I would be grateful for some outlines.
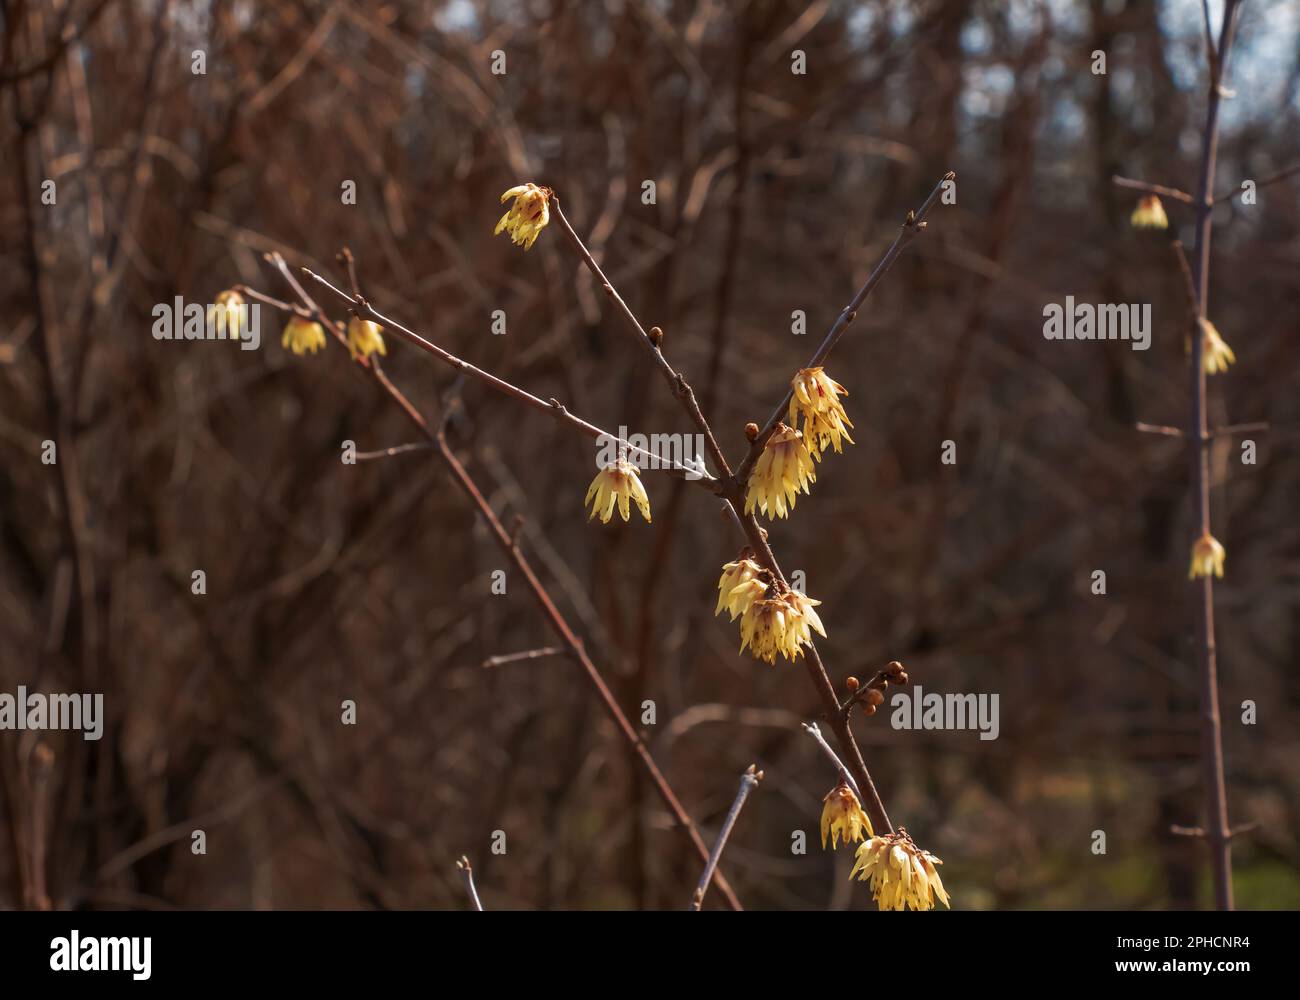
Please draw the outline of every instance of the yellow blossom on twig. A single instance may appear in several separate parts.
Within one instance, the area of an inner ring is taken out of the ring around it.
[[[1199,320],[1203,335],[1202,363],[1205,373],[1212,375],[1225,370],[1235,361],[1235,354],[1210,321],[1203,318]]]
[[[307,352],[314,353],[326,345],[326,333],[320,324],[295,315],[287,323],[282,336],[282,346],[299,356]]]
[[[937,900],[950,907],[949,899],[937,870],[942,860],[919,848],[902,828],[896,831],[866,840],[856,851],[856,861],[850,876],[870,883],[873,898],[880,910],[931,910]]]
[[[1131,216],[1132,227],[1139,228],[1165,229],[1169,226],[1167,216],[1160,198],[1154,195],[1148,195],[1141,198]]]
[[[825,850],[829,833],[832,850],[836,849],[841,836],[845,845],[862,840],[865,832],[868,837],[874,835],[870,820],[862,809],[859,800],[849,785],[843,779],[825,796],[821,820],[821,839]]]
[[[234,340],[239,340],[247,326],[248,308],[242,295],[234,290],[225,290],[218,294],[214,304],[209,307],[207,314],[207,322],[214,331],[219,332],[224,329],[228,338]]]
[[[354,315],[349,321],[347,332],[348,345],[354,359],[358,357],[368,357],[373,354],[386,355],[386,348],[382,335],[382,327],[377,323],[367,320],[363,320]]]
[[[765,515],[785,518],[793,507],[799,491],[809,494],[809,485],[816,481],[815,466],[800,432],[781,423],[769,438],[749,477],[744,513],[749,514],[757,508]]]
[[[609,523],[616,506],[625,523],[630,517],[630,501],[634,501],[645,520],[650,523],[651,515],[647,493],[639,478],[639,473],[636,467],[622,460],[618,461],[603,468],[593,480],[586,495],[584,505],[592,505],[589,520],[599,515],[602,523]]]
[[[839,397],[848,395],[844,387],[828,377],[821,366],[799,370],[792,380],[792,396],[788,414],[791,425],[797,427],[801,415],[803,441],[813,458],[819,460],[829,442],[837,453],[841,453],[843,440],[853,443],[847,429],[853,427]]]
[[[753,600],[764,595],[768,585],[756,578],[762,571],[762,567],[748,558],[744,557],[724,565],[722,575],[719,581],[719,597],[715,612],[715,616],[725,608],[730,612],[732,622],[742,614]]]
[[[1224,573],[1224,564],[1226,552],[1221,543],[1207,532],[1195,541],[1192,548],[1189,575],[1189,579],[1213,575],[1222,579]]]
[[[549,223],[549,200],[552,189],[531,183],[526,183],[507,190],[501,197],[502,204],[513,198],[514,202],[510,209],[502,216],[494,231],[494,235],[507,231],[516,245],[522,245],[525,250],[530,249],[540,232]]]

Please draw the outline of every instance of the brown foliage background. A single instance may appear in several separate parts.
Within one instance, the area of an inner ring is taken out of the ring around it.
[[[263,349],[154,340],[152,308],[177,296],[203,303],[236,282],[286,296],[263,251],[339,276],[333,254],[350,245],[370,299],[440,345],[604,426],[654,434],[692,430],[555,231],[525,255],[492,233],[500,191],[525,179],[551,185],[639,318],[660,327],[730,455],[744,453],[743,423],[762,420],[896,231],[947,168],[958,171],[957,205],[942,206],[860,315],[828,369],[848,389],[857,445],[823,463],[815,490],[771,534],[785,567],[804,570],[831,636],[820,645],[837,684],[899,658],[925,690],[999,693],[1001,736],[893,730],[886,712],[854,724],[892,817],[940,857],[957,907],[1193,907],[1209,894],[1202,848],[1168,831],[1200,820],[1187,460],[1179,441],[1136,433],[1134,421],[1182,424],[1186,410],[1183,285],[1163,236],[1130,230],[1133,195],[1110,185],[1113,172],[1191,188],[1204,106],[1199,4],[1188,2],[675,2],[62,2],[4,6],[0,183],[0,690],[104,691],[109,720],[101,742],[47,733],[48,775],[30,733],[0,733],[0,906],[23,906],[37,845],[54,906],[431,908],[465,905],[453,859],[470,855],[487,908],[685,907],[699,869],[571,662],[554,658],[483,669],[485,657],[554,643],[520,584],[492,596],[491,572],[507,565],[430,452],[345,467],[340,442],[368,451],[412,438],[401,417],[338,353],[295,359],[279,347],[279,318],[263,310]],[[844,852],[791,855],[791,831],[815,831],[832,772],[798,724],[818,711],[801,671],[736,655],[736,628],[712,617],[718,573],[739,543],[708,494],[647,472],[655,524],[588,525],[580,502],[595,468],[591,443],[471,381],[453,441],[504,521],[522,513],[524,545],[634,720],[654,700],[649,746],[710,837],[752,760],[768,774],[742,816],[722,864],[748,908],[870,907]],[[1217,209],[1210,312],[1240,361],[1210,384],[1216,422],[1270,421],[1251,466],[1230,439],[1216,453],[1215,530],[1229,554],[1217,600],[1231,818],[1262,825],[1234,848],[1240,907],[1299,906],[1300,533],[1297,529],[1300,209],[1295,178]],[[1220,160],[1221,191],[1300,161],[1298,19],[1288,3],[1247,4]],[[1069,295],[1082,302],[1152,302],[1153,347],[1045,341],[1041,307]],[[393,342],[386,370],[432,418],[455,373]],[[40,463],[42,441],[59,439],[59,466]],[[339,725],[342,700],[357,701],[359,725]],[[809,336],[791,335],[792,311],[806,310]],[[489,853],[491,831],[507,831],[508,854]],[[188,850],[194,828],[208,832],[206,856]],[[1091,854],[1092,831],[1107,831],[1108,854]],[[57,205],[39,203],[43,180],[56,181]],[[806,52],[807,75],[790,73],[792,49]],[[1106,570],[1108,594],[1090,593],[1093,570]],[[190,594],[193,570],[206,572],[207,596]],[[942,441],[956,442],[957,465],[939,463]],[[1107,75],[1089,72],[1095,49],[1108,53]],[[1244,700],[1258,704],[1258,724],[1240,724]],[[1186,213],[1167,202],[1175,235]]]

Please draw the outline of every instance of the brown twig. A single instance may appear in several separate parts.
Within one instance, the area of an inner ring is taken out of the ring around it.
[[[413,442],[378,450],[366,452],[357,452],[355,456],[357,461],[370,461],[399,455],[417,451],[426,451],[432,446],[426,442]]]
[[[856,780],[826,740],[816,723],[801,723],[803,728],[817,743],[827,757],[834,765],[842,780],[853,789],[861,803],[862,795]]]
[[[1224,93],[1222,83],[1235,35],[1240,0],[1225,0],[1217,48],[1211,50],[1208,104],[1197,198],[1194,255],[1189,273],[1198,326],[1192,330],[1190,365],[1191,398],[1188,432],[1196,521],[1199,535],[1209,535],[1211,524],[1210,497],[1211,475],[1207,407],[1207,375],[1203,367],[1204,339],[1198,325],[1207,317],[1213,201],[1211,194],[1214,182],[1219,134],[1219,110]],[[1201,673],[1202,756],[1206,801],[1206,842],[1210,848],[1213,866],[1216,907],[1221,910],[1232,910],[1231,838],[1227,804],[1218,691],[1213,586],[1213,577],[1207,573],[1199,578],[1199,599],[1197,609],[1197,644]]]
[[[634,447],[625,440],[607,432],[572,413],[556,399],[543,400],[521,388],[459,358],[375,309],[362,295],[350,295],[320,275],[306,268],[301,268],[302,272],[335,294],[359,316],[374,321],[418,348],[460,371],[481,381],[509,396],[576,428],[590,438],[615,442],[620,454],[635,458],[647,468],[654,468],[699,484],[715,493],[718,482],[704,469],[684,465],[672,460],[667,461],[642,449]]]
[[[1117,175],[1113,175],[1111,181],[1116,186],[1154,194],[1190,205],[1194,202],[1193,196],[1182,190]]]
[[[1275,174],[1255,182],[1255,191],[1287,179],[1300,173],[1300,164],[1295,164]],[[1215,202],[1227,201],[1241,193],[1241,188],[1239,184],[1235,189],[1226,190],[1214,198]]]
[[[718,493],[726,502],[732,518],[738,522],[759,561],[771,572],[781,591],[789,587],[763,528],[753,513],[742,514],[744,491],[749,472],[765,441],[787,410],[792,393],[790,389],[754,442],[743,464],[734,476],[684,376],[669,363],[662,349],[662,330],[658,336],[649,336],[564,215],[557,195],[550,193],[551,210],[571,246],[598,281],[624,321],[629,332],[650,357],[706,441],[710,454],[721,472]],[[806,670],[823,705],[823,714],[849,759],[849,765],[863,793],[858,795],[876,828],[889,831],[893,826],[845,717],[841,717],[839,701],[816,646],[810,643],[803,658]],[[856,313],[909,243],[926,227],[925,218],[955,174],[951,170],[942,177],[918,210],[910,212],[897,236],[850,303],[840,314],[807,366],[816,366],[826,359],[855,317]]]
[[[446,439],[446,422],[435,431],[405,396],[377,366],[362,365],[403,412],[419,432],[434,445],[450,470],[457,485],[475,506],[494,538],[519,571],[548,622],[572,657],[577,661],[595,690],[606,712],[648,773],[658,793],[702,860],[707,861],[709,852],[697,828],[681,804],[672,788],[614,697],[600,672],[588,655],[582,642],[573,631],[514,539],[501,523],[471,477],[453,453]],[[295,289],[307,310],[339,339],[343,338],[341,326],[325,315],[295,280],[279,255],[268,255],[268,259],[277,267]],[[716,879],[720,890],[733,910],[741,910],[742,906],[727,880],[718,872]],[[355,304],[366,309],[369,317],[391,329],[399,326],[369,307],[358,293]],[[438,355],[447,353],[407,330],[408,340],[426,344]],[[353,302],[351,297],[320,277],[311,275],[345,299]],[[279,303],[288,311],[298,311],[289,303]]]
[[[840,715],[847,721],[854,706],[870,696],[870,692],[874,690],[883,695],[890,684],[902,685],[908,683],[908,675],[899,661],[892,661],[874,675],[866,684],[861,684],[853,690],[840,706]]]
[[[829,356],[867,299],[910,242],[926,228],[925,219],[942,194],[946,183],[955,180],[955,171],[949,171],[940,180],[919,208],[909,213],[896,237],[849,304],[840,312],[825,337],[804,368],[820,367]],[[788,387],[781,401],[751,443],[747,455],[736,472],[735,481],[743,487],[766,442],[786,414],[793,396],[793,389]]]
[[[722,853],[737,819],[749,795],[759,785],[765,773],[757,770],[755,765],[751,764],[741,776],[738,790],[708,859],[692,899],[691,910],[696,911],[701,910],[704,898]]]
[[[654,339],[647,333],[572,227],[562,209],[558,195],[551,194],[551,209],[565,236],[611,300],[639,344],[647,353],[668,384],[673,394],[681,403],[705,441],[708,450],[723,477],[731,476],[730,468],[696,400],[693,390],[682,374],[669,363],[662,349],[662,334]]]
[[[467,856],[462,856],[457,862],[457,867],[461,873],[472,909],[476,911],[483,911],[483,907],[474,882],[472,867]]]
[[[564,647],[554,646],[535,649],[515,653],[495,655],[484,660],[481,666],[485,668],[492,668],[498,666],[521,661],[530,660],[562,655],[567,651]]]

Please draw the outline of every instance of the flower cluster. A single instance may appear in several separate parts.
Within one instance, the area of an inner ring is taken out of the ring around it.
[[[799,370],[792,381],[792,396],[789,408],[789,419],[792,426],[797,426],[802,416],[802,436],[806,447],[813,458],[820,461],[827,444],[832,445],[836,453],[842,453],[842,441],[853,442],[847,430],[854,426],[849,419],[840,398],[848,395],[845,388],[827,376],[821,366]]]
[[[873,898],[880,910],[932,910],[937,899],[950,908],[949,898],[937,870],[942,860],[919,848],[903,828],[881,836],[872,836],[857,849],[855,864],[850,875],[870,884]]]
[[[782,422],[767,440],[762,454],[758,457],[748,481],[744,512],[748,514],[757,509],[767,516],[787,517],[794,505],[799,491],[808,494],[810,484],[817,480],[813,460],[800,432]]]
[[[630,501],[634,501],[647,523],[651,521],[650,507],[647,493],[639,477],[639,473],[636,467],[621,459],[604,467],[593,480],[587,492],[584,505],[591,505],[590,520],[599,514],[602,524],[610,521],[616,506],[625,523],[630,517]]]
[[[503,193],[500,199],[503,203],[513,198],[514,202],[510,209],[502,216],[494,231],[494,235],[507,231],[515,245],[521,245],[526,250],[530,249],[542,229],[548,224],[550,216],[549,207],[551,189],[531,183],[527,183],[512,188]]]
[[[802,655],[803,647],[811,644],[813,630],[825,637],[825,629],[815,609],[821,603],[795,591],[782,588],[780,593],[771,574],[743,553],[739,560],[725,565],[719,583],[719,597],[715,615],[727,608],[733,622],[740,617],[741,653],[748,648],[754,657],[773,664],[778,654],[790,661]]]
[[[832,850],[836,849],[841,836],[845,845],[862,840],[864,835],[875,836],[870,821],[851,787],[843,779],[825,796],[821,822],[821,834],[822,848],[825,849],[829,833]]]

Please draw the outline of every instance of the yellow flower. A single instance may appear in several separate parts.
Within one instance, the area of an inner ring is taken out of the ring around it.
[[[799,370],[792,381],[793,394],[789,408],[789,418],[792,426],[798,426],[798,418],[802,414],[803,422],[802,433],[805,444],[813,458],[820,460],[827,443],[832,444],[837,454],[842,451],[841,440],[853,443],[847,429],[853,427],[839,397],[849,394],[844,388],[826,375],[821,367]]]
[[[1212,323],[1207,319],[1200,319],[1203,335],[1202,363],[1205,373],[1212,375],[1222,371],[1226,371],[1230,364],[1235,362],[1235,354],[1222,338]]]
[[[244,299],[236,290],[225,290],[218,294],[214,304],[209,307],[207,314],[208,326],[219,335],[223,330],[229,339],[239,340],[247,326],[247,307]]]
[[[822,848],[826,848],[827,837],[829,833],[833,851],[837,846],[841,836],[845,844],[862,840],[864,829],[868,837],[874,835],[870,820],[862,809],[858,799],[849,785],[842,780],[825,798],[821,821],[821,832]]]
[[[532,246],[540,232],[549,223],[549,201],[551,189],[531,183],[527,183],[507,190],[501,197],[502,204],[513,197],[514,202],[510,209],[501,218],[494,231],[494,235],[507,231],[516,245],[522,245],[526,251]]]
[[[322,325],[295,315],[289,321],[284,330],[282,338],[282,346],[291,350],[296,355],[301,355],[307,352],[314,353],[326,345],[326,335]]]
[[[1166,229],[1168,225],[1168,219],[1162,203],[1156,195],[1147,195],[1141,199],[1131,215],[1131,223],[1134,228]]]
[[[383,328],[378,324],[371,321],[361,319],[355,315],[350,318],[347,330],[348,345],[354,359],[358,357],[368,357],[375,352],[386,357],[386,348],[381,332]]]
[[[812,601],[795,592],[791,591],[771,598],[756,597],[749,601],[741,619],[741,653],[749,646],[752,656],[774,664],[777,654],[792,661],[803,653],[802,647],[811,643],[811,628],[825,637],[824,627],[812,607],[819,602]]]
[[[743,556],[737,560],[724,565],[722,575],[719,581],[719,596],[714,616],[719,615],[725,606],[729,611],[733,622],[739,614],[743,613],[755,597],[762,597],[766,589],[766,584],[755,579],[762,571],[762,566]],[[756,583],[759,589],[755,590],[750,583]]]
[[[628,522],[630,515],[630,500],[634,500],[641,514],[648,523],[652,520],[647,492],[639,479],[639,473],[636,467],[621,460],[607,466],[592,480],[583,505],[592,505],[589,520],[599,515],[603,523],[609,523],[616,505],[623,520]]]
[[[1211,535],[1206,533],[1196,540],[1192,547],[1189,579],[1200,577],[1208,577],[1212,572],[1215,577],[1223,578],[1224,572],[1225,548]]]
[[[814,609],[820,605],[820,601],[809,598],[798,592],[792,590],[786,595],[786,599],[796,611],[794,626],[797,630],[799,641],[803,646],[812,644],[811,631],[814,630],[823,637],[827,637],[824,626],[819,616]]]
[[[750,475],[744,512],[748,514],[758,507],[764,515],[785,518],[793,507],[799,490],[809,494],[809,485],[816,481],[815,469],[812,458],[802,439],[800,432],[781,423],[769,438]]]
[[[854,866],[850,877],[870,882],[873,899],[881,910],[929,910],[934,908],[936,899],[950,908],[949,898],[936,868],[943,861],[918,847],[905,830],[901,829],[878,837],[873,836],[858,847]]]

